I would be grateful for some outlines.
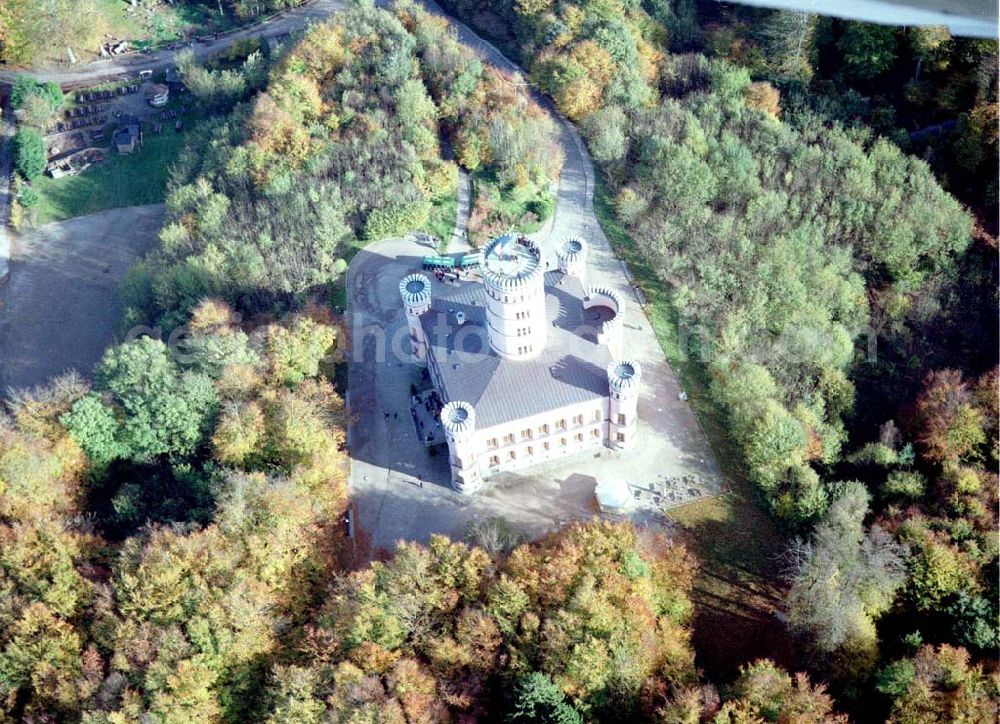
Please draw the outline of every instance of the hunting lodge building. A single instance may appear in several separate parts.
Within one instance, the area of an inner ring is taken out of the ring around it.
[[[632,443],[636,432],[639,365],[622,357],[623,302],[616,290],[586,286],[587,245],[582,239],[567,239],[557,250],[558,269],[547,270],[540,248],[524,235],[513,233],[492,239],[483,249],[480,262],[481,278],[438,285],[434,294],[429,277],[418,273],[407,275],[399,285],[410,333],[413,355],[426,365],[443,405],[439,416],[447,439],[452,483],[457,490],[470,493],[480,489],[484,480],[499,472],[522,468],[598,447],[624,449]]]

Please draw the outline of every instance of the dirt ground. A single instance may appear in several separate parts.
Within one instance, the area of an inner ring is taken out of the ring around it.
[[[60,158],[87,147],[95,147],[110,152],[113,133],[122,123],[123,118],[134,117],[146,126],[144,132],[149,133],[153,125],[172,126],[173,119],[187,112],[190,101],[186,90],[181,92],[175,87],[171,90],[169,104],[162,108],[155,108],[149,105],[146,96],[150,88],[155,84],[153,80],[141,81],[134,78],[129,85],[137,90],[120,96],[117,85],[112,89],[115,94],[109,99],[97,98],[88,101],[84,98],[109,87],[83,88],[68,95],[66,107],[50,125],[45,137],[48,161]],[[71,115],[74,109],[94,109],[92,113],[77,117]],[[94,124],[72,129],[73,123],[87,120]],[[158,76],[155,80],[159,84],[163,80]],[[59,125],[66,130],[58,130]]]
[[[125,272],[154,242],[164,217],[162,204],[116,209],[43,226],[15,240],[9,281],[0,285],[0,394],[5,396],[9,388],[33,386],[69,369],[75,369],[87,377],[105,348],[112,342],[122,312],[117,293],[118,285]]]

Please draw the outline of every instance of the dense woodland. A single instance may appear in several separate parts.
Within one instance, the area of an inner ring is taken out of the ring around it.
[[[995,173],[996,138],[981,117],[996,99],[995,79],[981,83],[996,46],[783,13],[708,9],[687,0],[556,2],[548,0],[453,1],[448,6],[519,59],[531,79],[584,133],[616,214],[669,293],[689,352],[696,357],[757,499],[786,533],[787,620],[803,645],[809,674],[786,672],[768,660],[746,661],[733,681],[707,681],[691,642],[692,590],[699,562],[668,537],[607,522],[571,526],[541,541],[524,545],[497,520],[469,531],[469,540],[406,544],[368,564],[369,551],[344,537],[346,411],[332,379],[344,337],[326,303],[359,244],[419,226],[465,169],[475,185],[474,234],[545,218],[560,164],[553,120],[526,92],[460,46],[444,22],[404,2],[390,12],[357,3],[273,58],[248,51],[206,68],[182,58],[181,72],[208,119],[177,164],[160,245],[127,279],[126,327],[142,322],[185,331],[178,345],[142,337],[108,349],[89,385],[72,376],[14,395],[0,421],[0,721],[508,721],[817,722],[860,720],[987,722],[997,718],[997,504],[996,249],[974,220],[997,195],[975,195],[955,179]],[[929,141],[932,164],[910,155],[919,148],[895,131],[954,112],[968,117]],[[872,96],[915,58],[914,90]]]
[[[173,327],[206,295],[223,297],[244,313],[294,305],[339,280],[359,240],[381,238],[420,228],[441,196],[454,195],[458,167],[489,175],[475,201],[476,231],[484,233],[544,220],[552,211],[548,187],[562,166],[552,121],[524,91],[482,63],[445,31],[444,23],[414,9],[391,13],[349,9],[332,24],[316,26],[289,52],[276,59],[259,93],[259,56],[252,54],[239,68],[210,70],[181,58],[181,70],[194,95],[208,109],[224,108],[246,96],[230,113],[205,124],[176,167],[160,249],[130,279],[134,321],[149,313],[156,321]]]
[[[770,513],[799,541],[790,553],[791,621],[813,644],[817,662],[854,692],[877,664],[876,618],[893,609],[887,632],[961,643],[987,656],[996,649],[996,378],[996,241],[974,230],[973,216],[939,184],[961,153],[933,167],[900,149],[900,135],[864,114],[842,112],[848,103],[899,104],[900,116],[931,119],[935,112],[914,102],[918,88],[932,105],[936,89],[952,84],[939,102],[967,114],[952,140],[989,167],[967,166],[961,174],[984,172],[993,190],[965,200],[996,210],[996,44],[961,40],[924,29],[899,30],[770,11],[709,11],[689,2],[448,2],[449,7],[518,55],[533,79],[584,132],[621,220],[670,293],[686,344],[703,366],[712,398],[727,416],[729,433],[742,451],[746,473]],[[913,57],[921,66],[904,97],[862,98]],[[949,565],[962,571],[932,604],[918,592]],[[844,571],[844,582],[833,584],[826,578],[832,564]],[[985,114],[978,136],[966,127]],[[896,487],[904,478],[912,487],[901,497]],[[910,632],[893,629],[907,617]],[[971,630],[985,635],[973,644]]]
[[[146,713],[159,721],[209,721],[223,715],[235,721],[257,702],[266,664],[287,642],[287,632],[302,626],[331,576],[346,498],[346,456],[341,450],[345,415],[341,399],[324,376],[321,361],[336,338],[334,328],[305,315],[266,326],[252,339],[232,323],[232,312],[221,302],[205,301],[194,312],[183,366],[158,339],[142,338],[107,350],[91,386],[72,376],[15,397],[0,427],[0,590],[0,710],[5,720],[139,721]]]

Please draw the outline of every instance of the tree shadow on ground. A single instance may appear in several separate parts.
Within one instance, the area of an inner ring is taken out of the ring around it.
[[[692,594],[695,607],[693,626],[693,641],[697,654],[697,663],[708,678],[718,682],[732,681],[739,674],[739,668],[761,658],[767,658],[790,670],[802,668],[802,654],[794,636],[780,617],[785,589],[780,570],[780,556],[784,548],[784,540],[770,519],[750,501],[737,493],[683,507],[673,514],[684,528],[679,538],[700,558],[701,566]]]

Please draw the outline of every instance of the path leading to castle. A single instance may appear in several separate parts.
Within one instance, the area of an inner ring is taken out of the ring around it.
[[[555,245],[567,237],[580,236],[590,243],[587,284],[613,287],[626,300],[624,350],[642,366],[639,442],[630,453],[590,452],[539,468],[498,476],[484,492],[466,497],[449,489],[446,453],[431,457],[418,439],[409,412],[410,384],[419,382],[419,368],[392,351],[405,339],[406,327],[398,291],[399,279],[420,267],[420,257],[434,251],[414,241],[393,238],[372,244],[354,258],[348,276],[349,306],[354,354],[350,364],[349,403],[355,418],[349,433],[353,463],[351,484],[357,524],[375,546],[390,548],[399,539],[424,541],[434,532],[461,538],[467,523],[498,515],[534,536],[598,513],[593,490],[598,480],[616,477],[641,485],[694,474],[700,482],[696,493],[678,488],[676,504],[724,492],[724,483],[710,447],[689,405],[679,399],[680,387],[593,211],[594,169],[581,137],[569,122],[557,116],[546,98],[537,97],[559,123],[559,139],[565,155],[554,218],[533,236],[555,265]],[[514,74],[520,70],[489,43],[452,19],[460,38],[486,61]],[[654,522],[645,514],[637,520]]]

